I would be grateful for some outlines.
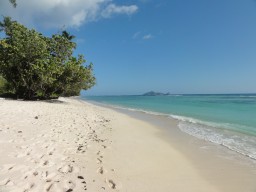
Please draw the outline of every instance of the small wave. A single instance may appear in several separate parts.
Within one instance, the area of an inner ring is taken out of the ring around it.
[[[194,118],[190,117],[182,116],[174,115],[170,115],[170,117],[178,120],[184,122],[192,123],[195,124],[204,125],[217,128],[227,128],[227,129],[231,127],[231,124],[223,123],[219,123],[204,121]]]
[[[173,117],[171,118],[176,119],[183,122],[200,123],[200,120],[195,119],[193,118],[182,116],[174,115],[170,115],[170,117]]]
[[[212,142],[213,143],[221,145],[233,151],[235,151],[243,155],[251,158],[255,160],[256,160],[256,137],[251,136],[242,134],[235,133],[227,130],[222,129],[224,130],[217,129],[214,127],[212,127],[200,124],[190,122],[186,121],[181,121],[178,125],[181,131],[182,131],[200,139]]]
[[[256,98],[256,95],[240,95],[242,96],[237,96],[240,98]]]
[[[167,116],[166,114],[158,112],[149,111],[142,109],[137,108],[139,109],[134,108],[124,107],[123,107],[115,105],[111,105],[112,108],[121,109],[131,111],[139,112],[152,115],[161,116]]]
[[[205,121],[194,118],[183,116],[174,115],[170,115],[170,117],[178,120],[184,122],[192,123],[206,126],[213,127],[217,129],[226,129],[231,131],[235,131],[240,133],[247,134],[251,135],[256,136],[255,128],[253,127],[248,126],[244,125],[228,123],[219,123],[207,121]]]

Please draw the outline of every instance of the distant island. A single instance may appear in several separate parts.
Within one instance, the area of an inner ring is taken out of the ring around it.
[[[143,96],[167,96],[172,94],[169,93],[163,93],[151,91],[143,94],[141,95]]]

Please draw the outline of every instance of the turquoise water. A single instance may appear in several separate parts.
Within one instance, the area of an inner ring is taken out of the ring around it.
[[[108,96],[86,97],[82,97],[82,98],[118,107],[126,108],[130,110],[135,110],[142,111],[156,115],[163,115],[169,118],[174,118],[180,120],[178,125],[181,130],[189,134],[202,139],[222,145],[230,149],[250,157],[256,160],[256,94],[238,94],[236,95],[183,95],[161,96]]]

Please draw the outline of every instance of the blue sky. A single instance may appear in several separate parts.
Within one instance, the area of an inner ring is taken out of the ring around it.
[[[90,90],[86,91],[86,95],[109,95],[140,94],[151,90],[163,92],[178,93],[256,93],[256,1],[252,0],[141,0],[49,0],[36,3],[32,0],[24,0],[19,4],[17,9],[12,9],[8,3],[0,3],[0,13],[8,14],[21,22],[42,32],[47,35],[60,31],[65,26],[70,32],[76,36],[77,46],[76,54],[84,54],[88,62],[94,63],[94,70],[97,81],[97,85]]]

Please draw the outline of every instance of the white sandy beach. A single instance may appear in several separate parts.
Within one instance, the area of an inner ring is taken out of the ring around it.
[[[194,163],[195,159],[191,158],[178,148],[166,139],[166,134],[156,126],[145,121],[139,120],[111,109],[101,107],[75,99],[60,98],[59,100],[50,102],[42,101],[29,102],[0,99],[0,192],[21,192],[36,191],[41,192],[46,191],[55,192],[88,191],[92,192],[105,191],[148,192],[166,192],[170,191],[181,192],[256,192],[256,181],[255,170],[250,170],[249,166],[243,164],[235,163],[231,160],[216,157],[215,164],[204,163],[208,158],[201,158],[201,162]],[[172,125],[175,129],[176,125],[174,121]]]

